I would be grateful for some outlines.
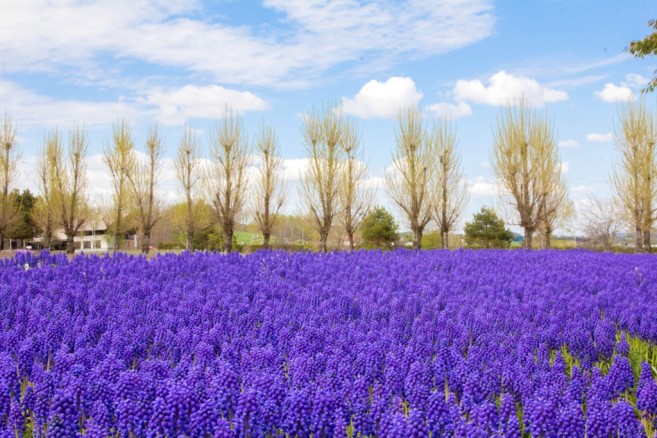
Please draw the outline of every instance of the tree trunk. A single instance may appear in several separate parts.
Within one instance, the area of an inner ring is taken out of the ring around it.
[[[649,253],[652,252],[651,239],[651,231],[648,229],[643,232],[643,247],[644,251]]]
[[[441,247],[444,249],[449,249],[449,235],[448,231],[443,231],[441,234]]]
[[[549,249],[551,246],[551,231],[547,231],[544,235],[544,245],[543,249]]]
[[[186,249],[193,252],[194,250],[194,234],[192,231],[188,231],[187,236],[187,242]]]
[[[143,236],[141,248],[141,252],[144,254],[148,254],[150,249],[151,232],[150,230],[148,231],[144,231]]]
[[[232,227],[227,227],[224,231],[224,251],[228,253],[232,252],[233,248],[232,244],[232,240],[234,231],[233,231]]]
[[[67,238],[66,243],[67,241],[66,250],[66,254],[75,254],[75,250],[74,235],[72,234],[68,235],[67,234]]]
[[[534,231],[528,228],[524,228],[524,237],[525,241],[524,243],[525,249],[531,250],[532,248],[533,232]]]
[[[643,238],[641,229],[637,225],[635,232],[635,252],[639,252],[639,253],[643,252]]]
[[[354,251],[355,249],[354,239],[354,235],[353,231],[348,231],[347,234],[348,238],[349,246],[350,251]]]
[[[5,250],[4,233],[0,233],[0,251]]]
[[[113,252],[115,253],[119,251],[120,250],[121,234],[120,236],[121,224],[121,208],[118,209],[116,224],[115,222],[114,244],[114,247]]]
[[[320,230],[320,251],[325,253],[328,252],[327,243],[329,231],[327,231],[329,230],[324,228]]]
[[[413,245],[413,249],[415,250],[419,250],[421,249],[421,245],[422,237],[423,233],[421,229],[417,228],[416,227],[413,231],[414,236]]]
[[[271,233],[269,232],[263,232],[263,243],[262,248],[264,249],[268,249],[270,246],[270,241]]]
[[[188,196],[187,201],[187,224],[186,222],[187,228],[187,249],[193,252],[194,248],[194,229],[192,217],[193,213],[193,203],[190,196]]]

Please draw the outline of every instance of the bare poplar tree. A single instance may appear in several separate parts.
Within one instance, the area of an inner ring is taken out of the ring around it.
[[[272,231],[280,210],[285,201],[285,186],[283,178],[283,163],[280,155],[277,137],[272,127],[262,125],[256,144],[260,160],[255,190],[255,219],[263,236],[263,248],[269,248]]]
[[[43,147],[36,161],[36,171],[39,181],[39,188],[40,196],[37,200],[32,215],[35,222],[41,230],[45,248],[50,248],[53,234],[58,221],[58,207],[55,198],[56,183],[55,178],[55,171],[54,167],[57,155],[61,149],[61,142],[58,130],[53,130],[44,136],[44,142]]]
[[[313,110],[310,114],[304,114],[302,129],[308,160],[308,166],[302,181],[301,193],[310,211],[313,225],[320,237],[320,250],[324,252],[328,250],[327,242],[333,222],[338,213],[338,194],[340,183],[340,172],[342,156],[342,152],[339,145],[343,131],[344,124],[342,109],[326,106],[320,111]]]
[[[152,232],[160,217],[161,213],[160,204],[156,194],[156,189],[158,181],[161,164],[161,159],[163,151],[162,142],[158,132],[157,125],[149,131],[147,138],[145,148],[146,158],[145,162],[136,163],[134,172],[128,174],[128,178],[139,222],[139,229],[142,235],[142,242],[141,249],[142,253],[147,254],[150,249],[150,241]]]
[[[583,231],[588,240],[589,246],[594,249],[600,249],[606,251],[611,251],[617,235],[620,230],[621,216],[617,204],[612,200],[603,200],[593,196],[589,200],[589,206],[584,212],[584,218]]]
[[[536,170],[538,177],[538,185],[540,189],[537,217],[538,217],[537,230],[543,235],[543,249],[550,248],[552,234],[571,204],[568,194],[566,183],[564,179],[558,154],[558,143],[551,124],[546,119],[540,119],[535,121],[532,131],[532,144],[545,158],[539,162],[539,166]]]
[[[643,102],[628,102],[627,106],[621,110],[618,123],[614,131],[614,141],[621,154],[621,160],[617,168],[613,171],[611,179],[619,202],[634,227],[635,235],[635,247],[637,252],[650,251],[651,247],[651,240],[650,231],[655,218],[655,211],[654,202],[657,189],[657,183],[655,179],[655,170],[656,162],[655,151],[657,128],[656,130],[654,115],[648,110]]]
[[[516,107],[510,105],[505,108],[498,120],[494,143],[493,158],[493,169],[497,177],[503,195],[515,209],[518,217],[517,224],[524,229],[525,248],[531,249],[534,232],[538,229],[545,211],[541,206],[545,201],[545,193],[541,176],[542,169],[549,169],[545,172],[554,172],[560,165],[556,151],[556,142],[549,140],[552,136],[552,127],[545,116],[529,109],[525,101],[521,100]]]
[[[242,118],[227,107],[223,120],[217,123],[210,135],[210,145],[212,161],[207,178],[214,208],[224,235],[224,251],[229,252],[233,250],[232,240],[237,218],[243,212],[245,205],[245,194],[248,182],[247,169],[250,163],[248,141],[244,132]]]
[[[69,146],[65,163],[64,156],[61,144],[57,144],[57,148],[53,150],[54,190],[54,196],[59,204],[60,222],[67,239],[66,253],[71,254],[75,253],[74,237],[87,219],[89,211],[85,196],[87,186],[86,159],[88,148],[88,141],[85,129],[81,127],[76,127],[69,133]]]
[[[469,193],[466,181],[464,180],[461,159],[456,147],[456,134],[452,127],[444,122],[434,126],[428,137],[435,157],[435,180],[432,184],[433,194],[432,213],[440,231],[442,248],[449,249],[449,234],[456,225],[469,199]]]
[[[427,139],[423,127],[421,114],[417,108],[410,108],[399,113],[399,131],[396,137],[396,149],[393,155],[392,170],[386,172],[385,178],[388,194],[401,209],[408,219],[413,236],[413,249],[420,249],[424,230],[431,218],[431,206],[430,185],[433,178],[434,154]]]
[[[340,218],[348,238],[350,250],[355,250],[354,235],[361,225],[369,210],[372,200],[372,191],[365,188],[365,179],[367,175],[367,167],[362,158],[362,151],[360,145],[360,133],[358,127],[354,121],[349,121],[344,123],[340,144],[344,158],[343,170],[338,193],[341,212]]]
[[[182,230],[185,236],[185,248],[192,251],[194,250],[194,237],[199,227],[199,219],[197,210],[195,206],[198,184],[201,179],[201,168],[200,163],[201,149],[195,133],[190,127],[186,126],[183,137],[179,143],[177,156],[175,163],[176,175],[182,189],[184,195],[186,208],[182,226]]]
[[[14,202],[10,198],[10,191],[17,177],[17,167],[19,159],[18,148],[16,142],[16,128],[9,116],[5,114],[0,131],[0,145],[1,149],[0,162],[0,183],[2,186],[2,191],[0,195],[0,250],[4,249],[4,242],[6,234],[18,217],[19,212]]]
[[[135,170],[134,144],[132,139],[131,130],[126,121],[120,121],[112,125],[112,144],[105,147],[103,160],[108,168],[111,176],[113,187],[113,212],[111,220],[111,224],[114,236],[114,252],[119,251],[122,238],[124,231],[123,220],[126,213],[126,204],[129,199],[129,183],[128,178]]]

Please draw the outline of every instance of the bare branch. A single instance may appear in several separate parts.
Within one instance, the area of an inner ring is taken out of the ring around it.
[[[262,124],[259,136],[256,142],[256,147],[259,153],[259,159],[258,175],[255,190],[255,200],[254,213],[255,219],[263,235],[263,247],[268,249],[273,228],[279,213],[285,201],[285,183],[283,179],[283,163],[280,155],[278,141],[273,127]]]
[[[425,131],[423,127],[421,114],[417,108],[409,108],[400,112],[398,119],[399,129],[396,139],[396,149],[393,155],[392,170],[386,171],[385,178],[388,194],[407,217],[414,236],[413,247],[420,250],[423,232],[431,217],[430,185],[433,177],[435,158],[433,154]]]
[[[429,143],[435,157],[435,168],[432,197],[432,213],[441,233],[442,247],[446,249],[449,245],[449,234],[456,225],[469,199],[469,191],[462,172],[461,157],[457,154],[456,143],[456,132],[446,121],[439,124],[435,124],[432,131],[428,136]]]
[[[182,229],[185,235],[185,245],[188,250],[194,250],[194,237],[199,228],[199,219],[197,211],[194,207],[197,200],[197,195],[196,191],[201,177],[201,168],[200,164],[201,148],[195,133],[190,127],[186,126],[184,131],[184,135],[179,144],[177,156],[175,162],[176,175],[182,189],[185,199],[186,209],[186,213],[183,220]]]
[[[226,108],[225,115],[222,121],[218,122],[210,135],[210,145],[212,162],[207,177],[213,205],[224,234],[224,250],[229,252],[233,249],[232,240],[238,215],[243,212],[245,205],[245,194],[248,183],[247,169],[250,163],[250,159],[248,143],[246,136],[243,132],[243,123],[240,116],[233,113],[232,109]]]

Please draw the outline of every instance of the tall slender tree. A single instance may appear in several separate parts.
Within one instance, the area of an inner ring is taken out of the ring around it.
[[[308,166],[302,180],[302,186],[301,193],[310,211],[313,225],[320,237],[320,250],[326,253],[328,249],[327,244],[329,233],[335,219],[338,214],[339,203],[340,172],[343,155],[340,147],[344,126],[344,120],[341,107],[326,105],[320,111],[314,110],[304,115],[302,129],[308,160]]]
[[[420,111],[416,108],[409,108],[400,112],[398,119],[399,129],[396,138],[396,149],[393,155],[392,169],[386,172],[385,176],[386,186],[388,193],[395,203],[404,213],[410,225],[413,236],[413,249],[420,249],[422,238],[425,228],[431,219],[431,204],[430,185],[433,179],[435,157],[425,132]]]
[[[65,163],[61,144],[53,144],[53,165],[55,186],[54,195],[59,205],[60,223],[66,236],[66,254],[73,254],[75,250],[74,238],[88,218],[89,210],[86,198],[86,190],[88,182],[86,171],[86,158],[88,150],[88,141],[85,128],[78,126],[71,130],[69,137],[69,147]]]
[[[135,171],[128,174],[128,178],[139,222],[139,229],[142,236],[142,242],[141,249],[142,253],[147,254],[150,249],[150,242],[152,233],[155,226],[159,220],[161,213],[160,202],[156,193],[163,150],[162,140],[159,134],[157,126],[150,130],[147,138],[145,148],[146,157],[145,162],[137,163],[135,167]]]
[[[637,252],[650,251],[651,247],[651,230],[655,217],[655,198],[657,194],[656,161],[657,128],[654,114],[648,109],[643,101],[637,102],[628,102],[626,106],[620,110],[619,119],[614,131],[614,141],[621,155],[621,161],[612,174],[612,184],[616,190],[616,196],[620,205],[633,225],[635,233],[635,248]]]
[[[348,239],[350,251],[355,249],[354,235],[367,215],[373,198],[373,192],[366,187],[367,165],[363,162],[360,133],[357,125],[353,120],[345,122],[340,143],[344,160],[341,182],[339,188],[339,201],[341,213],[340,217]]]
[[[283,178],[283,163],[280,155],[278,141],[275,132],[272,127],[262,125],[256,143],[256,147],[259,153],[259,164],[255,190],[255,219],[263,236],[263,248],[269,248],[272,231],[281,208],[285,201],[285,184]]]
[[[195,133],[190,127],[186,126],[183,137],[179,143],[177,156],[175,162],[176,175],[184,196],[185,208],[184,218],[181,225],[182,231],[185,236],[185,243],[186,249],[194,251],[194,237],[199,228],[200,222],[198,211],[195,207],[198,200],[198,186],[202,176],[202,171],[200,159],[201,155],[201,148]]]
[[[520,100],[516,106],[509,104],[502,112],[498,120],[493,149],[493,167],[504,198],[513,206],[517,215],[517,224],[524,229],[525,249],[531,249],[534,234],[543,220],[546,210],[546,192],[543,187],[547,184],[541,178],[544,168],[548,174],[561,167],[556,150],[556,142],[549,140],[553,137],[551,124],[545,115],[529,108],[525,100]]]
[[[36,163],[36,173],[38,177],[39,185],[39,194],[33,212],[33,218],[38,228],[40,229],[44,248],[50,249],[53,234],[58,223],[59,214],[57,202],[55,196],[57,184],[55,178],[55,164],[57,160],[57,154],[61,152],[61,142],[59,133],[55,128],[45,135],[42,149],[37,158]]]
[[[19,216],[19,210],[15,204],[10,198],[10,192],[16,180],[17,176],[19,156],[16,138],[16,128],[8,114],[5,114],[0,130],[0,182],[1,186],[0,201],[0,250],[4,249],[4,240],[9,229]]]
[[[558,153],[558,144],[554,130],[549,122],[544,119],[536,123],[533,129],[533,144],[546,158],[539,162],[539,166],[536,170],[538,173],[539,199],[537,215],[538,219],[537,229],[542,235],[543,249],[550,248],[552,232],[559,225],[559,221],[567,216],[566,213],[573,211],[569,197],[567,187]]]
[[[449,249],[449,235],[457,223],[469,199],[469,193],[466,181],[463,177],[461,158],[457,151],[455,131],[447,122],[434,125],[432,132],[428,136],[435,158],[435,179],[432,183],[433,194],[432,213],[440,231],[442,248]]]
[[[207,179],[214,209],[223,232],[224,242],[224,249],[227,253],[233,250],[232,240],[237,219],[244,210],[246,200],[245,195],[248,183],[247,169],[251,161],[247,137],[243,129],[243,123],[241,117],[234,113],[232,109],[226,108],[224,118],[216,124],[210,135],[210,145],[212,162],[209,171]]]
[[[135,172],[135,165],[134,144],[132,138],[131,129],[126,121],[120,121],[112,125],[112,143],[105,146],[103,159],[109,171],[113,186],[113,210],[111,228],[112,226],[114,237],[114,245],[113,252],[120,251],[121,241],[125,232],[124,227],[124,220],[126,213],[126,205],[129,199],[129,176]]]

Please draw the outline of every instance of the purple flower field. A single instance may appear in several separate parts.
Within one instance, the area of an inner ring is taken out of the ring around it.
[[[470,251],[319,253],[262,252],[247,256],[201,253],[159,256],[151,260],[123,255],[108,257],[21,256],[0,262],[0,430],[2,436],[95,437],[333,437],[353,436],[422,437],[432,436],[633,437],[652,435],[657,414],[657,347],[657,257],[578,252]]]

